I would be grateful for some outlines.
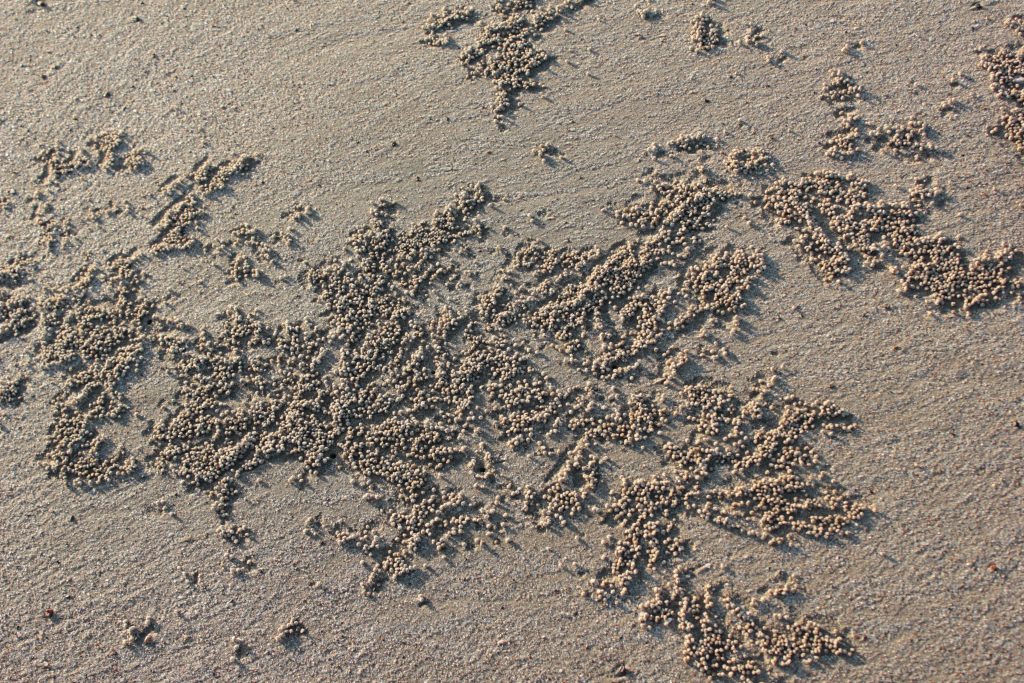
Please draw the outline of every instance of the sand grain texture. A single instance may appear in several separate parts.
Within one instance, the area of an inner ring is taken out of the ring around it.
[[[13,2],[0,6],[0,140],[0,583],[0,677],[4,680],[646,680],[1010,681],[1024,679],[1024,588],[1018,550],[1024,539],[1024,318],[1021,8],[1012,2],[645,2],[509,0],[478,2]]]

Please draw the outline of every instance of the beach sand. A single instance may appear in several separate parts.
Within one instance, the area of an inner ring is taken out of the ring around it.
[[[1006,0],[850,2],[484,1],[474,7],[430,1],[84,2],[11,0],[0,7],[0,458],[0,679],[7,681],[263,680],[584,681],[641,680],[1015,681],[1024,679],[1024,509],[1023,159],[1024,7]]]

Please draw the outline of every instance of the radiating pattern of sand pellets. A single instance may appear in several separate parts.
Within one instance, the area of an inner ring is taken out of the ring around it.
[[[743,298],[765,266],[757,250],[739,247],[711,248],[700,235],[714,228],[716,220],[736,194],[725,185],[700,174],[649,177],[649,195],[616,211],[620,223],[638,235],[609,249],[553,247],[538,242],[520,244],[493,288],[481,299],[483,319],[504,327],[520,324],[547,336],[566,353],[574,365],[600,378],[660,378],[684,350],[677,345],[681,337],[711,319],[729,317],[741,310]],[[673,274],[674,278],[665,282],[653,275]]]
[[[230,182],[256,170],[250,157],[219,163],[200,162],[155,221],[160,228],[153,247],[87,264],[63,284],[47,285],[27,303],[18,332],[38,341],[38,360],[60,378],[42,461],[50,472],[80,484],[111,483],[139,469],[159,471],[211,496],[225,540],[253,544],[253,532],[233,521],[233,503],[246,489],[247,471],[291,461],[297,486],[315,476],[345,472],[377,512],[375,518],[315,520],[306,535],[334,539],[371,563],[363,588],[369,593],[416,574],[426,557],[502,542],[530,528],[536,533],[592,517],[604,522],[617,540],[587,593],[599,601],[627,600],[645,623],[662,621],[681,633],[686,661],[708,674],[743,676],[789,659],[850,652],[828,630],[793,615],[729,607],[735,615],[721,621],[722,606],[738,598],[709,584],[702,592],[684,577],[696,555],[686,546],[689,524],[706,524],[774,545],[845,536],[858,526],[867,508],[830,479],[815,436],[850,431],[849,417],[829,402],[802,401],[761,379],[748,400],[716,377],[712,328],[750,313],[746,303],[766,267],[758,249],[708,240],[743,191],[704,169],[642,177],[643,195],[620,205],[613,216],[632,236],[609,247],[555,247],[540,241],[523,241],[506,255],[490,286],[472,276],[480,267],[463,247],[491,239],[486,217],[494,198],[482,184],[464,187],[425,220],[407,222],[387,197],[374,203],[364,224],[348,232],[343,250],[295,273],[320,315],[314,319],[269,321],[261,311],[230,306],[210,328],[185,326],[148,293],[147,271],[159,260],[242,256],[279,268],[293,267],[272,245],[302,248],[299,232],[266,233],[244,223],[204,250],[189,250],[202,203]],[[177,386],[164,410],[128,398],[133,384],[157,371]],[[800,627],[824,644],[809,655],[791,635]],[[17,286],[32,274],[12,259],[4,282]],[[612,479],[624,458],[652,474]],[[668,581],[647,600],[634,593],[646,578]],[[252,570],[251,556],[231,557],[232,574]],[[126,427],[147,447],[132,450],[119,440]],[[555,351],[541,363],[537,342]]]
[[[2,680],[223,679],[682,681],[1024,680],[1023,638],[1018,445],[1024,432],[1024,248],[1018,227],[1024,205],[1024,6],[1001,0],[770,3],[750,0],[424,0],[416,2],[89,2],[18,0],[0,4],[5,67],[0,114],[0,543]]]
[[[218,192],[222,191],[235,181],[248,176],[258,163],[254,157],[239,156],[219,162],[211,162],[207,156],[200,160],[186,177],[174,177],[167,182],[164,189],[170,200],[151,221],[157,232],[151,243],[152,248],[155,253],[186,249],[196,244],[197,240],[193,233],[197,225],[205,216],[204,203]]]
[[[830,401],[793,396],[773,371],[756,376],[747,391],[718,378],[716,364],[728,354],[716,332],[754,313],[748,301],[762,292],[767,257],[756,247],[719,241],[720,223],[741,205],[762,206],[824,280],[844,277],[862,260],[868,267],[892,262],[907,292],[927,293],[938,306],[966,310],[1003,301],[1020,287],[1012,248],[971,258],[954,242],[921,229],[943,194],[922,180],[900,204],[876,201],[862,179],[821,172],[788,179],[767,149],[726,149],[718,138],[694,133],[659,149],[663,169],[638,178],[642,191],[609,212],[628,237],[608,246],[555,246],[534,238],[493,252],[483,262],[468,246],[484,248],[493,237],[488,218],[495,197],[483,184],[465,186],[423,220],[406,220],[396,202],[380,197],[335,254],[313,263],[282,257],[280,249],[302,250],[302,232],[296,225],[270,233],[241,222],[221,241],[196,233],[205,202],[232,182],[257,171],[252,156],[215,163],[203,160],[168,192],[172,198],[152,222],[158,229],[151,246],[86,264],[64,282],[49,276],[45,251],[10,258],[0,274],[6,337],[36,341],[36,360],[61,379],[52,401],[48,441],[39,458],[51,473],[80,484],[110,483],[141,469],[161,472],[209,495],[228,542],[253,544],[253,531],[233,521],[233,502],[246,491],[249,471],[290,461],[295,485],[337,472],[346,474],[376,512],[372,518],[314,519],[305,532],[361,554],[370,565],[363,589],[370,593],[418,574],[427,557],[498,544],[532,528],[535,534],[590,518],[607,528],[606,550],[581,590],[599,603],[631,605],[642,624],[679,632],[684,661],[709,676],[751,682],[806,663],[853,654],[846,637],[796,612],[773,588],[749,601],[717,576],[698,576],[694,568],[714,560],[687,543],[695,523],[774,546],[845,538],[860,529],[869,507],[829,476],[824,447],[855,430],[852,418]],[[208,328],[184,325],[149,290],[147,272],[159,259],[225,259],[229,281],[274,283],[262,268],[302,285],[316,318],[271,320],[260,310],[228,306]],[[157,371],[176,386],[164,410],[128,399],[131,386]],[[856,101],[859,89],[848,79],[826,89],[837,102]],[[253,570],[253,558],[248,555],[228,558],[233,575]],[[130,449],[118,437],[127,427],[145,447]],[[21,401],[24,378],[4,392]]]
[[[792,231],[792,240],[797,250],[826,282],[850,274],[858,257],[870,268],[892,262],[905,292],[926,295],[935,306],[964,311],[1005,301],[1022,290],[1020,248],[1006,246],[971,257],[958,241],[938,233],[924,233],[927,218],[943,195],[927,179],[918,182],[905,201],[892,203],[871,200],[871,188],[867,182],[857,177],[821,172],[802,176],[799,180],[782,179],[765,188],[764,208],[779,226]]]
[[[891,203],[877,198],[877,189],[862,176],[821,171],[803,174],[795,179],[784,175],[766,150],[732,150],[720,160],[721,140],[702,133],[684,135],[666,145],[656,145],[652,148],[660,159],[700,153],[707,168],[702,183],[708,190],[683,196],[706,197],[695,205],[674,202],[672,186],[682,182],[680,176],[670,183],[654,180],[654,200],[628,207],[618,214],[624,225],[644,232],[651,229],[652,218],[674,224],[685,211],[702,210],[712,216],[743,199],[758,205],[778,229],[784,242],[789,243],[823,281],[830,282],[852,275],[861,265],[873,270],[886,267],[898,276],[903,293],[925,296],[935,308],[964,312],[1011,301],[1024,290],[1024,254],[1018,246],[1005,245],[973,254],[956,238],[928,231],[929,217],[948,203],[949,195],[928,176],[916,179],[905,200]],[[840,109],[853,106],[861,98],[861,88],[846,75],[837,72],[823,89],[822,98]],[[712,279],[724,286],[736,279],[720,273]],[[743,181],[727,183],[720,178],[731,175]],[[752,272],[749,264],[736,272]],[[708,191],[713,191],[715,200],[707,201]],[[697,244],[691,236],[688,249]],[[721,163],[729,173],[716,169]]]
[[[123,171],[133,172],[141,170],[148,165],[146,151],[133,146],[130,137],[122,131],[106,131],[90,137],[83,148],[73,148],[63,145],[43,147],[33,160],[41,166],[37,176],[39,182],[47,185],[56,183],[78,172],[88,172],[103,171],[111,174]]]
[[[495,93],[491,108],[495,123],[501,128],[509,125],[520,95],[524,92],[538,90],[541,86],[536,76],[551,62],[552,56],[537,45],[544,34],[587,5],[593,4],[593,0],[550,0],[540,3],[535,0],[494,0],[490,13],[482,16],[470,5],[447,6],[430,15],[423,27],[424,43],[444,48],[452,43],[449,33],[463,25],[481,22],[473,42],[461,47],[459,57],[469,79],[487,79],[493,84]]]

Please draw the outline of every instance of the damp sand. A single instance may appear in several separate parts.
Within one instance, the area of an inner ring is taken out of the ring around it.
[[[766,8],[763,3],[484,2],[245,7],[152,2],[113,8],[52,0],[8,3],[0,13],[10,68],[1,100],[0,422],[3,453],[0,667],[7,680],[702,680],[808,676],[819,681],[1020,679],[1020,453],[1024,438],[1021,296],[1020,20],[1007,3],[884,3]]]

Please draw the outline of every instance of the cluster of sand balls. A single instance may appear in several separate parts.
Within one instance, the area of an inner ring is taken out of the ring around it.
[[[62,145],[43,148],[36,156],[34,160],[42,165],[37,177],[38,182],[49,184],[57,182],[75,173],[98,169],[110,173],[116,173],[121,171],[136,172],[144,169],[147,165],[147,151],[133,147],[129,138],[123,131],[105,131],[89,138],[83,148],[73,148]]]
[[[1019,250],[1005,247],[971,257],[954,239],[940,234],[924,234],[923,227],[932,208],[942,195],[926,181],[919,182],[904,203],[889,203],[871,200],[870,186],[863,179],[824,172],[803,175],[799,180],[782,179],[769,186],[764,192],[764,208],[782,228],[793,231],[793,240],[799,253],[808,260],[820,277],[827,281],[840,278],[852,271],[853,257],[856,253],[870,266],[878,266],[889,260],[894,261],[905,292],[926,294],[937,306],[966,311],[1002,300],[1020,290],[1019,267]]]
[[[23,375],[16,375],[0,381],[0,408],[14,408],[20,406],[23,402],[27,385],[27,377]]]
[[[297,235],[293,229],[282,229],[269,234],[247,223],[242,223],[231,230],[228,239],[220,241],[216,248],[210,246],[210,251],[214,251],[224,256],[228,263],[228,282],[243,283],[254,280],[269,281],[269,277],[264,269],[281,267],[281,256],[276,247],[283,244],[290,246],[296,246]]]
[[[826,131],[822,147],[825,155],[831,159],[847,161],[857,158],[864,153],[864,141],[866,137],[864,130],[865,125],[857,110],[834,110],[837,126]]]
[[[48,147],[42,149],[33,159],[42,166],[36,179],[42,182],[55,182],[74,173],[79,170],[87,167],[90,161],[87,153],[81,150],[59,147]]]
[[[708,583],[699,591],[688,591],[683,587],[686,583],[684,571],[673,576],[675,585],[662,586],[653,598],[644,604],[642,614],[651,621],[660,620],[675,624],[682,635],[682,656],[685,662],[713,679],[722,679],[746,683],[753,683],[764,679],[764,668],[745,647],[740,633],[730,627],[730,623],[735,622],[742,616],[722,594],[722,586],[716,583]]]
[[[750,177],[762,176],[771,173],[775,165],[774,159],[767,151],[759,147],[748,149],[738,148],[730,151],[726,158],[726,164],[730,171],[739,176]]]
[[[1024,155],[1024,46],[1018,43],[984,51],[981,56],[981,66],[989,73],[991,89],[1005,105],[999,117],[997,125],[992,128],[991,132],[1002,137],[1011,143],[1019,155]],[[1005,27],[1024,39],[1024,15],[1014,14],[1005,19]]]
[[[240,475],[272,458],[298,460],[307,471],[318,472],[333,459],[367,488],[374,490],[391,532],[386,542],[364,543],[348,534],[337,533],[338,540],[367,553],[376,563],[365,587],[373,591],[389,578],[399,578],[412,570],[411,558],[425,542],[440,550],[452,538],[489,523],[490,514],[460,492],[443,486],[433,474],[462,458],[465,449],[456,443],[463,428],[456,414],[471,404],[450,360],[440,357],[444,350],[431,348],[430,331],[416,324],[395,285],[386,287],[385,262],[374,262],[374,270],[359,270],[350,262],[326,262],[309,274],[312,289],[329,304],[328,327],[318,328],[309,323],[268,326],[235,310],[226,316],[222,334],[164,344],[182,384],[176,399],[176,410],[154,430],[157,461],[185,481],[223,496],[218,506],[226,516]],[[342,352],[330,382],[324,376],[323,365],[330,338]],[[441,376],[424,371],[424,354],[439,352],[434,368]]]
[[[837,126],[827,131],[822,146],[826,155],[830,158],[843,161],[848,161],[862,156],[869,147],[876,151],[881,150],[895,157],[917,161],[937,156],[940,152],[931,140],[932,132],[928,125],[918,116],[912,116],[902,121],[879,125],[866,122],[858,107],[858,103],[864,99],[864,91],[851,75],[840,71],[833,71],[822,87],[820,98],[829,105]]]
[[[634,10],[640,19],[646,21],[655,21],[661,18],[661,11],[653,4],[652,0],[642,0],[634,5]]]
[[[688,308],[685,318],[693,320],[702,314],[722,316],[738,313],[744,305],[746,294],[764,271],[766,266],[763,254],[757,250],[746,248],[727,247],[708,251],[705,258],[690,266],[684,274],[681,292],[692,302]]]
[[[801,665],[812,666],[825,657],[850,657],[855,653],[846,638],[827,629],[813,619],[792,614],[792,609],[780,601],[766,608],[766,601],[746,607],[736,602],[725,583],[708,582],[698,589],[693,586],[693,574],[680,566],[652,591],[652,596],[640,605],[641,622],[650,627],[662,626],[678,629],[682,635],[684,661],[713,679],[752,683],[772,679],[782,670],[792,671]]]
[[[234,545],[243,545],[253,538],[254,534],[253,530],[246,525],[228,522],[225,522],[220,526],[219,531],[223,539]]]
[[[763,26],[754,24],[747,27],[739,43],[747,48],[756,49],[767,49],[768,35]]]
[[[684,525],[707,522],[772,543],[842,536],[858,523],[866,511],[849,493],[824,481],[815,435],[842,431],[845,417],[833,405],[773,396],[766,385],[743,401],[732,386],[713,382],[694,364],[695,378],[678,375],[703,324],[742,316],[750,292],[765,270],[764,256],[752,247],[714,246],[707,237],[739,192],[707,171],[644,177],[646,193],[612,212],[629,237],[612,246],[553,247],[538,240],[522,242],[509,255],[492,287],[466,300],[434,295],[473,274],[461,249],[490,235],[482,218],[493,198],[483,185],[467,185],[423,221],[402,222],[395,202],[379,199],[338,253],[309,267],[300,277],[321,313],[315,320],[269,321],[257,312],[229,308],[209,329],[194,329],[162,316],[160,303],[145,298],[145,268],[153,254],[123,257],[86,268],[66,285],[37,298],[40,358],[62,378],[43,460],[54,474],[94,484],[120,477],[142,462],[212,496],[231,571],[253,570],[252,557],[231,555],[259,541],[251,529],[233,519],[232,502],[245,491],[249,472],[271,463],[297,463],[296,483],[336,470],[349,475],[375,513],[370,519],[309,520],[305,532],[316,539],[328,535],[367,559],[367,593],[416,573],[422,558],[500,542],[526,523],[543,530],[595,517],[609,529],[607,564],[587,591],[598,600],[632,602],[642,618],[680,631],[687,661],[710,674],[748,670],[730,661],[735,648],[718,616],[722,603],[664,581],[645,600],[632,594],[679,571],[691,555]],[[137,458],[107,436],[109,424],[145,414],[148,406],[127,406],[126,386],[158,365],[177,384],[167,408],[143,434],[152,452]],[[181,226],[164,245],[192,239],[198,207],[216,191],[253,170],[243,159],[221,164],[201,163],[183,182],[158,222]],[[257,263],[282,264],[276,246],[295,241],[284,232],[267,234],[243,223],[220,246],[225,255],[247,254]],[[660,464],[660,473],[611,485],[606,474],[624,454]],[[795,640],[760,635],[762,652],[800,653]],[[679,139],[677,151],[703,151],[718,146],[705,135]],[[21,284],[31,273],[10,262],[9,280]],[[178,259],[210,256],[212,248],[173,252]],[[535,346],[550,346],[556,352],[542,363]],[[654,393],[641,379],[663,382]],[[503,466],[510,457],[520,459],[516,470]]]
[[[96,484],[126,474],[135,468],[137,462],[122,445],[114,443],[103,435],[101,426],[125,419],[130,412],[125,393],[125,379],[140,371],[152,339],[160,332],[155,320],[155,303],[146,299],[141,292],[143,275],[132,258],[118,256],[102,266],[91,265],[84,268],[65,286],[42,298],[39,303],[43,334],[38,357],[45,366],[62,371],[64,379],[53,401],[52,420],[43,457],[49,471],[81,483]]]
[[[232,502],[244,492],[249,472],[273,462],[298,463],[297,484],[334,470],[348,474],[375,511],[371,519],[306,522],[308,536],[328,536],[366,558],[368,593],[416,573],[422,558],[500,542],[526,524],[544,530],[592,517],[608,527],[607,553],[586,592],[598,601],[631,604],[642,622],[679,632],[685,661],[709,675],[755,680],[764,670],[851,652],[844,640],[808,618],[762,605],[741,606],[717,583],[695,588],[688,577],[687,523],[708,523],[773,545],[848,535],[868,513],[865,504],[826,477],[818,441],[853,428],[846,414],[827,401],[809,402],[782,393],[766,378],[744,395],[689,360],[709,357],[701,346],[708,325],[737,321],[766,266],[763,254],[748,246],[716,245],[708,238],[732,203],[756,196],[702,169],[642,177],[645,193],[611,211],[629,237],[611,246],[554,247],[536,239],[519,243],[488,288],[462,300],[439,290],[475,283],[464,249],[490,235],[482,218],[493,197],[483,185],[465,186],[424,221],[401,222],[397,204],[382,197],[337,254],[309,267],[300,277],[322,314],[314,320],[268,322],[258,313],[229,308],[210,329],[193,329],[159,315],[160,304],[144,297],[147,254],[90,266],[45,297],[31,298],[42,360],[62,377],[43,460],[54,474],[89,483],[108,481],[132,470],[140,461],[106,435],[105,428],[147,408],[128,405],[124,387],[159,364],[177,384],[169,406],[148,432],[145,463],[211,495],[229,549],[225,565],[236,574],[255,569],[251,555],[231,555],[258,541],[251,529],[233,519]],[[903,205],[872,202],[865,182],[820,174],[771,183],[763,195],[765,211],[796,232],[809,257],[841,276],[853,252],[870,261],[901,258],[905,285],[968,308],[1002,296],[1010,255],[967,261],[949,243],[922,235],[920,227],[937,193],[922,183]],[[203,161],[180,183],[155,223],[176,226],[154,245],[192,244],[203,203],[226,184],[250,174],[253,162],[244,157],[219,164]],[[242,223],[218,246],[176,253],[181,258],[243,255],[250,266],[286,267],[277,247],[297,242],[292,231],[267,233]],[[670,142],[668,150],[717,158],[737,175],[760,156],[718,153],[719,140],[695,133]],[[0,283],[10,299],[32,276],[34,265],[14,258],[0,270]],[[606,474],[623,459],[640,458],[657,471],[613,484]],[[534,460],[541,464],[534,479],[518,479]],[[532,11],[524,4],[504,3],[505,14]],[[540,362],[538,344],[555,351]],[[503,466],[508,458],[520,459],[517,471]]]
[[[236,309],[225,314],[223,333],[215,335],[205,331],[197,338],[170,336],[160,341],[160,350],[180,382],[173,411],[152,430],[156,463],[190,485],[229,493],[239,475],[276,456],[299,460],[309,469],[320,469],[331,455],[338,428],[330,412],[334,406],[334,390],[321,375],[324,332],[305,322],[268,326]]]
[[[543,143],[539,143],[531,149],[531,153],[536,157],[546,162],[550,162],[551,161],[560,155],[560,150],[554,145],[548,142]]]
[[[280,625],[275,634],[275,638],[278,643],[285,645],[296,643],[302,637],[308,634],[308,629],[298,617],[293,616],[290,620]]]
[[[76,225],[67,217],[59,216],[53,206],[48,200],[46,195],[41,194],[33,199],[32,208],[32,222],[40,228],[37,238],[36,247],[36,252],[45,251],[52,253],[57,253],[77,231]]]
[[[715,250],[706,244],[700,235],[713,229],[724,208],[736,195],[732,190],[703,174],[647,177],[648,195],[614,211],[619,222],[638,235],[608,249],[555,247],[528,241],[519,245],[489,291],[478,298],[479,317],[497,329],[522,325],[541,334],[568,356],[570,363],[597,378],[636,380],[644,376],[659,376],[669,355],[663,351],[703,323],[735,316],[745,295],[764,271],[764,259],[755,251],[730,247]],[[654,282],[654,273],[675,273],[675,280]]]
[[[874,149],[880,149],[894,156],[918,161],[935,156],[939,153],[934,143],[930,141],[930,129],[920,117],[912,116],[905,120],[889,124],[873,126],[870,133],[871,143]]]
[[[136,172],[142,170],[147,164],[147,153],[143,150],[131,146],[129,137],[122,131],[107,131],[91,137],[87,140],[87,147],[92,153],[93,163],[101,170],[112,173],[124,170],[130,172]]]
[[[667,467],[666,473],[647,480],[625,480],[604,513],[623,534],[617,542],[616,556],[635,558],[651,556],[665,558],[665,548],[648,547],[654,536],[637,537],[638,530],[661,529],[657,538],[671,541],[673,557],[682,549],[675,539],[673,520],[683,515],[698,517],[773,544],[795,542],[798,537],[829,539],[843,537],[863,519],[868,509],[848,492],[821,479],[822,464],[814,443],[818,435],[830,436],[853,429],[847,415],[829,402],[806,402],[789,395],[778,396],[772,378],[756,382],[747,401],[741,400],[730,387],[702,379],[681,388],[680,405],[664,423],[681,423],[693,427],[684,442],[658,440]],[[627,572],[618,559],[609,563],[603,573],[608,578],[593,584],[603,599],[626,593],[645,566],[632,564]]]
[[[429,221],[423,221],[406,230],[396,231],[393,222],[396,205],[386,199],[379,200],[371,213],[371,219],[362,227],[353,232],[348,241],[356,254],[364,271],[376,278],[381,278],[413,295],[421,294],[435,280],[453,281],[457,276],[456,271],[446,271],[440,263],[440,257],[455,244],[473,238],[481,238],[484,234],[484,226],[474,218],[492,198],[484,185],[479,184],[462,189],[453,201],[437,210]]]
[[[422,43],[437,47],[444,47],[450,44],[451,39],[448,33],[452,30],[464,24],[471,23],[477,19],[477,11],[473,6],[466,4],[451,6],[445,6],[431,13],[421,27],[424,37],[419,40]]]
[[[638,393],[605,392],[592,388],[574,395],[565,401],[566,427],[574,435],[575,441],[556,449],[545,446],[537,449],[537,455],[545,455],[561,463],[537,491],[528,486],[515,493],[524,500],[524,510],[536,520],[536,526],[541,529],[564,525],[576,518],[589,515],[595,502],[594,494],[603,480],[602,467],[607,459],[599,453],[612,445],[638,448],[667,424],[668,412],[661,398]]]
[[[459,58],[470,79],[487,79],[494,85],[495,93],[492,108],[495,124],[505,126],[515,106],[516,96],[525,91],[535,90],[540,87],[535,75],[551,60],[549,54],[535,45],[541,34],[551,29],[566,17],[590,4],[594,0],[560,0],[538,7],[536,0],[494,0],[491,13],[480,28],[474,42],[461,49]],[[475,22],[479,16],[472,7],[464,6],[443,9],[431,15],[423,28],[425,43],[436,46],[447,46],[450,41],[447,33],[460,25]]]
[[[561,465],[537,491],[528,486],[518,493],[524,500],[523,510],[535,520],[535,526],[540,529],[563,526],[589,512],[591,500],[602,480],[600,466],[602,461],[595,451],[594,445],[583,438],[572,447],[559,449],[552,456],[561,459]],[[541,453],[548,449],[541,449]]]
[[[34,329],[38,319],[35,302],[32,298],[5,290],[0,290],[0,342],[6,341],[12,338],[22,336]]]
[[[605,508],[605,521],[619,532],[610,541],[606,567],[594,578],[586,593],[601,601],[625,600],[648,573],[666,571],[687,555],[679,521],[686,516],[700,518],[773,544],[793,541],[794,537],[832,538],[847,534],[866,515],[866,508],[847,492],[824,481],[818,474],[821,463],[811,441],[815,433],[829,434],[849,430],[845,415],[829,403],[805,403],[789,395],[772,400],[767,383],[745,403],[728,387],[701,381],[684,386],[676,396],[676,408],[668,409],[661,401],[633,394],[622,397],[592,393],[566,398],[568,426],[581,438],[548,454],[561,463],[541,489],[524,491],[525,508],[535,516],[543,529],[593,510],[594,493],[601,479],[601,460],[592,454],[608,443],[642,449],[664,447],[671,474],[623,483]],[[621,222],[645,236],[643,240],[607,250],[556,248],[534,241],[522,243],[509,259],[504,282],[479,300],[481,317],[494,329],[524,324],[563,344],[569,358],[601,359],[587,343],[595,335],[607,350],[615,335],[599,323],[621,311],[633,336],[643,337],[651,327],[649,316],[663,299],[647,282],[657,267],[677,267],[682,283],[667,299],[689,301],[684,320],[701,313],[724,316],[741,310],[747,289],[763,270],[763,257],[756,251],[741,248],[705,249],[694,237],[714,228],[714,219],[733,195],[701,176],[654,181],[651,195],[618,211]],[[745,672],[753,677],[763,669],[760,662],[730,664],[730,657],[709,630],[717,607],[690,597],[683,624],[707,624],[683,628],[687,661],[710,674]],[[768,636],[758,630],[762,650],[780,661],[800,655],[801,642],[781,627]],[[696,440],[678,446],[661,440],[679,423],[692,425]],[[658,344],[647,350],[667,363],[669,345]],[[686,332],[677,326],[658,339],[663,342]],[[607,376],[592,364],[581,366],[598,379]],[[649,601],[639,608],[641,615],[657,611]],[[820,646],[817,651],[846,654],[845,650]],[[831,638],[825,629],[807,627],[807,631]]]
[[[608,551],[584,593],[604,603],[635,602],[640,623],[676,630],[683,636],[683,659],[707,675],[740,680],[761,680],[767,668],[812,663],[827,655],[849,656],[854,652],[845,639],[806,617],[796,615],[781,601],[775,610],[764,607],[771,597],[782,596],[781,588],[744,608],[713,582],[697,591],[685,561],[691,554],[680,521],[687,516],[701,517],[776,544],[801,536],[829,539],[845,535],[866,515],[866,508],[847,493],[820,480],[818,456],[809,439],[812,432],[833,433],[850,429],[846,415],[829,403],[806,403],[791,396],[773,396],[774,381],[770,377],[755,384],[748,400],[743,402],[730,388],[701,381],[683,390],[688,398],[682,416],[696,428],[686,445],[665,444],[667,471],[647,479],[624,479],[603,510],[604,520],[616,530],[604,540]],[[658,579],[653,588],[647,589],[651,577]],[[636,596],[648,590],[646,599]]]
[[[618,537],[609,536],[604,540],[609,552],[601,558],[605,564],[590,581],[585,594],[598,601],[608,603],[626,600],[646,575],[657,568],[670,566],[688,553],[680,522],[688,488],[686,483],[671,477],[660,475],[648,479],[624,480],[602,511],[606,521],[615,526]]]
[[[146,616],[140,624],[133,624],[127,620],[122,623],[123,635],[122,644],[126,647],[136,647],[143,645],[150,647],[155,646],[159,639],[157,634],[158,626],[153,616]]]
[[[475,185],[460,192],[455,200],[438,210],[431,219],[399,232],[393,222],[394,205],[386,201],[377,202],[366,225],[352,233],[350,243],[355,259],[332,259],[313,268],[307,276],[310,287],[327,306],[331,338],[341,351],[336,369],[337,405],[344,428],[335,444],[338,460],[372,492],[377,505],[386,513],[387,530],[344,530],[337,539],[368,554],[376,563],[365,587],[372,591],[388,578],[399,578],[412,570],[411,557],[424,545],[443,553],[476,530],[493,536],[501,528],[495,498],[489,503],[441,484],[433,473],[468,461],[466,441],[475,433],[482,402],[498,430],[513,448],[526,443],[556,417],[559,410],[543,380],[510,344],[498,344],[468,320],[443,312],[429,324],[419,320],[411,300],[439,276],[438,262],[456,241],[479,237],[483,228],[474,217],[490,199],[484,188]]]
[[[0,267],[0,288],[9,289],[13,289],[25,284],[28,280],[30,272],[33,268],[33,260],[31,254],[27,253],[20,253],[8,257]]]
[[[656,142],[648,148],[648,154],[655,158],[663,157],[669,152],[682,153],[692,155],[716,149],[723,142],[717,137],[704,132],[693,132],[691,133],[683,133],[665,145]]]
[[[849,74],[836,70],[831,73],[827,81],[823,85],[819,98],[838,109],[849,109],[854,107],[856,102],[863,98],[863,89]]]
[[[193,231],[205,214],[204,203],[212,196],[226,188],[230,183],[247,176],[254,170],[258,163],[254,157],[241,155],[236,157],[218,162],[211,161],[208,157],[202,158],[187,176],[166,182],[165,193],[170,200],[158,213],[154,219],[156,235],[150,244],[154,253],[163,253],[191,248],[197,241]]]
[[[709,52],[725,45],[725,36],[721,23],[704,11],[694,16],[691,22],[690,31],[691,51],[700,53]]]
[[[623,226],[640,233],[655,233],[657,239],[651,242],[652,248],[664,245],[674,249],[684,247],[693,234],[712,229],[715,218],[719,216],[728,202],[735,198],[735,192],[711,178],[707,173],[698,172],[669,175],[654,175],[641,180],[649,189],[649,196],[627,205],[615,211],[615,216]]]
[[[56,193],[61,191],[62,181],[78,175],[102,173],[109,176],[124,173],[143,172],[149,168],[148,153],[133,146],[130,139],[125,133],[108,131],[89,137],[83,146],[53,145],[41,149],[34,159],[40,166],[36,179],[37,186],[24,196],[30,211],[32,224],[39,228],[36,247],[29,253],[31,260],[45,252],[57,253],[77,231],[76,223],[66,216],[58,215],[52,201]],[[99,223],[105,218],[123,213],[127,207],[119,202],[110,201],[106,207],[93,207],[87,219]],[[13,207],[12,198],[5,196],[0,198],[0,209]]]

